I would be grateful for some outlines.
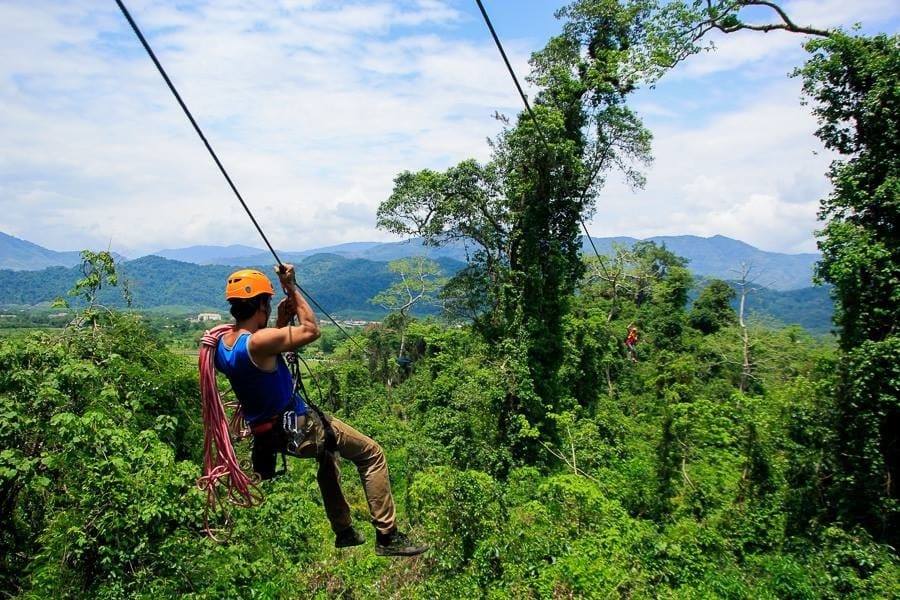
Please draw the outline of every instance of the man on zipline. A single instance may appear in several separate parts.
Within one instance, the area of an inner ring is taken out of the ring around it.
[[[253,436],[251,459],[254,471],[263,479],[274,478],[277,454],[287,451],[296,456],[318,459],[317,477],[326,513],[336,537],[335,546],[339,548],[363,544],[365,539],[352,527],[350,509],[340,487],[340,456],[354,463],[360,476],[367,500],[372,522],[376,530],[376,554],[387,556],[413,556],[426,551],[427,547],[414,545],[395,526],[395,506],[391,492],[386,459],[381,448],[376,442],[335,418],[325,415],[295,392],[291,373],[281,353],[295,351],[321,336],[316,316],[297,287],[293,265],[286,265],[276,269],[286,296],[277,306],[276,327],[268,328],[274,289],[269,279],[257,270],[240,270],[229,276],[225,295],[231,306],[230,311],[236,322],[231,330],[222,336],[215,351],[215,367],[228,377]],[[285,430],[285,423],[295,424],[296,434]],[[296,316],[298,325],[290,324]]]

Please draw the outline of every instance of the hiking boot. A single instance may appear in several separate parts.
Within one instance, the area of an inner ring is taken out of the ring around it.
[[[365,543],[365,538],[351,526],[344,530],[336,534],[335,541],[335,547],[338,548],[357,546]]]
[[[426,552],[429,548],[423,545],[416,545],[412,543],[406,535],[396,530],[388,534],[378,534],[375,547],[376,554],[380,556],[414,556]]]

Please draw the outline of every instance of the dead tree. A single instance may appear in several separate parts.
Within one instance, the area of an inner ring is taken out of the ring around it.
[[[742,351],[742,365],[739,386],[740,393],[745,393],[748,388],[749,381],[753,376],[753,362],[751,354],[751,343],[749,331],[745,317],[746,300],[748,295],[757,289],[755,283],[760,273],[753,273],[753,263],[742,263],[737,271],[739,276],[738,283],[740,301],[739,302],[738,320],[741,333]]]

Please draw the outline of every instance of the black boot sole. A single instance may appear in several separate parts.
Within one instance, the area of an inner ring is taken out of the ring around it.
[[[393,549],[394,548],[380,546],[376,545],[375,550],[376,555],[383,556],[396,556],[407,557],[416,556],[424,553],[428,551],[429,547],[409,547]]]

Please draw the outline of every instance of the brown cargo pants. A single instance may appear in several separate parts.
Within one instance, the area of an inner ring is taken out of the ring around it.
[[[344,457],[355,465],[360,477],[367,501],[372,523],[379,533],[388,533],[395,528],[395,507],[391,491],[387,463],[382,449],[375,441],[335,418],[325,415],[336,437],[336,452],[325,451],[325,430],[317,414],[312,411],[299,419],[298,426],[306,434],[296,453],[300,458],[318,458],[317,480],[322,494],[325,511],[335,534],[351,526],[350,508],[343,494],[340,484],[341,479],[340,460]],[[254,438],[252,454],[254,470],[265,480],[275,475],[276,454],[283,449],[285,441],[282,433],[274,430]]]

